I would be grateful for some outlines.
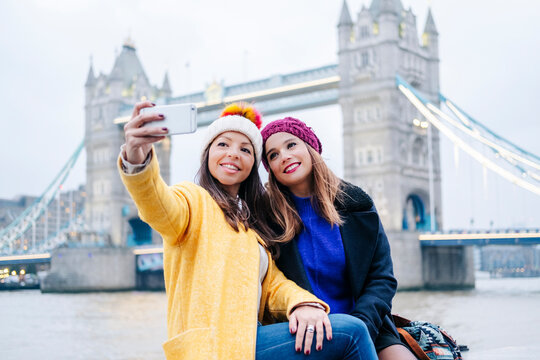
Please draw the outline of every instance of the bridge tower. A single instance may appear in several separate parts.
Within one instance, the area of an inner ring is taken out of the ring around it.
[[[386,228],[390,230],[428,230],[430,224],[429,185],[427,130],[413,124],[413,119],[422,119],[421,115],[396,88],[395,77],[397,73],[425,94],[432,102],[438,102],[439,82],[437,32],[430,11],[424,32],[425,43],[420,44],[417,34],[416,19],[411,10],[404,10],[400,0],[373,0],[369,8],[362,7],[354,24],[351,18],[346,3],[344,3],[339,24],[339,48],[340,100],[343,112],[344,129],[344,159],[346,179],[361,185],[373,196]],[[434,200],[436,226],[440,227],[441,192],[440,177],[439,134],[433,130]]]
[[[418,287],[423,285],[421,264],[422,260],[416,232],[430,230],[432,217],[434,230],[441,228],[441,180],[438,130],[426,127],[428,123],[397,89],[395,77],[399,75],[421,92],[433,103],[438,103],[439,74],[438,33],[430,9],[425,24],[421,43],[418,38],[416,18],[411,9],[405,10],[400,0],[373,0],[368,9],[364,5],[353,22],[346,1],[344,1],[338,25],[338,47],[340,86],[339,100],[343,115],[344,163],[344,179],[361,186],[373,197],[391,242],[393,253],[399,252],[402,256],[394,256],[395,267],[400,283],[406,287]],[[429,139],[432,144],[432,174],[430,178]]]
[[[116,160],[121,146],[124,142],[123,126],[114,123],[115,118],[131,114],[131,109],[136,102],[147,99],[157,102],[171,96],[171,91],[167,74],[166,74],[161,88],[151,85],[138,58],[135,47],[129,38],[123,45],[121,52],[117,56],[112,70],[109,75],[101,74],[96,77],[91,63],[86,83],[85,126],[85,143],[87,159],[86,170],[86,181],[87,197],[85,215],[90,232],[83,241],[92,242],[99,238],[114,246],[126,246],[126,239],[131,239],[131,244],[138,244],[152,242],[151,229],[137,217],[137,212],[118,175],[116,167]],[[162,175],[168,183],[169,177],[170,142],[166,139],[156,146]]]

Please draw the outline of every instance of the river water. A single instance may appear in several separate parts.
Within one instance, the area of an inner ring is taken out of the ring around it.
[[[166,340],[166,295],[159,292],[138,292],[71,294],[42,294],[37,290],[0,292],[0,360],[43,359],[165,359],[160,345]],[[478,278],[475,290],[443,292],[398,292],[394,302],[394,312],[408,318],[433,322],[442,326],[460,343],[468,345],[471,351],[464,353],[464,360],[540,359],[540,334],[537,330],[540,323],[540,278],[506,279]]]

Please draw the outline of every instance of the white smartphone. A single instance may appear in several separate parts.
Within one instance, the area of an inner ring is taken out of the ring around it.
[[[186,134],[195,132],[197,128],[197,108],[195,104],[177,104],[173,105],[160,105],[141,109],[141,114],[156,113],[165,115],[163,120],[149,122],[144,124],[143,127],[157,127],[161,128],[166,127],[169,131],[167,135]],[[163,135],[154,135],[158,137]]]

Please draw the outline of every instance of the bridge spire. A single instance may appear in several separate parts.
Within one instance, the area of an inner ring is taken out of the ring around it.
[[[432,13],[431,8],[428,8],[428,13],[424,30],[424,33],[432,34],[437,35],[439,34],[436,27],[433,17]]]
[[[168,71],[166,71],[164,77],[161,89],[161,92],[164,96],[169,97],[171,96],[172,92],[169,80]]]
[[[422,36],[422,45],[427,48],[430,53],[432,57],[437,58],[438,56],[438,38],[439,34],[436,27],[432,13],[431,8],[429,8],[423,35]]]
[[[346,0],[344,0],[341,12],[339,21],[337,26],[338,28],[339,52],[346,51],[349,47],[354,41],[354,37],[353,26],[354,24],[351,17]]]
[[[353,23],[348,7],[346,0],[344,0],[338,25],[338,29],[339,28],[344,26],[349,27],[353,25]]]
[[[93,69],[93,60],[91,55],[90,57],[90,65],[87,77],[86,84],[85,82],[85,87],[90,87],[94,85],[96,80]]]

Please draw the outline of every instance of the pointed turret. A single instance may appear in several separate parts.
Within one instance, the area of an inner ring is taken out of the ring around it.
[[[429,8],[423,35],[422,38],[422,42],[424,47],[428,48],[432,56],[438,57],[438,36],[439,34],[436,27],[432,13],[431,8]]]
[[[346,0],[344,0],[340,16],[339,22],[337,26],[338,27],[339,45],[339,51],[341,51],[348,48],[351,43],[354,42],[353,23],[348,7]]]
[[[432,13],[431,8],[429,8],[423,35],[422,36],[422,45],[427,52],[429,61],[427,69],[429,82],[425,83],[425,91],[434,94],[438,94],[440,86],[439,81],[439,45],[438,38],[439,36]]]
[[[436,27],[431,10],[431,8],[429,8],[425,26],[424,31],[424,33],[432,34],[437,35],[439,34]]]
[[[85,85],[85,87],[90,87],[94,85],[96,81],[96,80],[93,69],[93,65],[92,56],[90,59],[90,67],[88,72],[87,79]]]
[[[87,105],[91,100],[94,95],[97,82],[98,82],[98,78],[95,77],[93,69],[93,64],[92,57],[90,57],[90,66],[88,72],[87,79],[85,83],[85,91],[86,101]]]
[[[172,91],[170,85],[168,74],[168,72],[166,72],[164,76],[163,83],[161,89],[161,94],[166,97],[170,97],[172,93]]]
[[[355,42],[355,38],[353,28],[354,24],[351,17],[346,0],[343,0],[343,3],[337,28],[338,28],[338,50],[339,64],[338,73],[344,73],[350,66],[352,60],[351,45]],[[349,77],[345,77],[342,81],[347,84],[350,80]]]
[[[351,26],[354,24],[353,23],[348,7],[346,0],[344,0],[338,25],[338,28],[346,26]]]

